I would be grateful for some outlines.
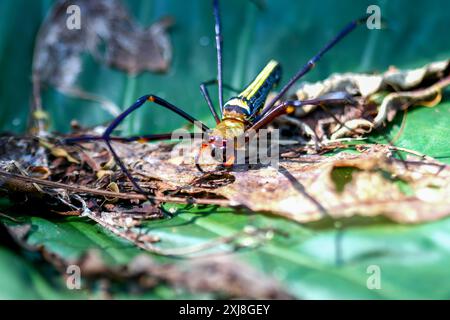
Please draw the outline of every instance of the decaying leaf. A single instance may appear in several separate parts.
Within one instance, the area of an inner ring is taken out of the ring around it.
[[[5,225],[5,228],[16,243],[26,249],[32,251],[36,250],[36,248],[35,247],[30,245],[26,242],[26,238],[31,228],[31,224],[18,224],[14,225]]]
[[[446,60],[444,61],[434,62],[413,70],[399,70],[393,67],[381,74],[362,74],[354,73],[334,74],[325,80],[314,83],[303,82],[300,86],[296,93],[299,99],[310,99],[318,97],[328,93],[339,91],[344,91],[354,95],[359,95],[363,97],[369,97],[374,94],[381,91],[391,91],[394,89],[397,91],[406,91],[417,87],[426,79],[441,79],[447,72],[450,61]]]
[[[129,269],[130,274],[139,274],[141,283],[146,283],[151,278],[157,278],[176,286],[187,289],[192,292],[214,292],[219,293],[223,296],[230,298],[267,299],[292,299],[293,297],[281,288],[281,287],[275,280],[261,274],[248,265],[237,261],[231,257],[227,256],[204,259],[199,259],[188,261],[179,265],[164,265],[156,266],[148,255],[143,255],[138,257],[130,264]]]
[[[148,28],[143,28],[134,21],[119,0],[104,0],[96,1],[76,0],[72,1],[62,0],[55,4],[42,26],[36,42],[35,55],[33,61],[33,72],[37,74],[42,82],[58,87],[70,87],[74,83],[82,69],[81,53],[88,52],[100,61],[131,74],[135,74],[145,71],[166,71],[171,60],[171,48],[169,39],[166,33],[167,28],[173,23],[167,18],[161,20]],[[80,28],[68,29],[67,22],[68,17],[67,8],[74,5],[78,6],[82,15]],[[100,44],[105,45],[105,52],[100,51]]]
[[[78,160],[71,156],[67,150],[63,148],[55,146],[54,144],[49,143],[44,140],[40,140],[41,145],[46,148],[49,149],[52,155],[58,158],[64,158],[68,161],[72,163],[78,164],[79,162]]]
[[[395,147],[380,145],[362,145],[357,147],[359,154],[343,152],[333,156],[292,154],[291,149],[289,157],[281,160],[278,168],[267,166],[257,166],[253,168],[246,165],[237,166],[232,170],[221,174],[233,176],[233,181],[213,189],[192,183],[197,181],[201,175],[192,163],[186,163],[179,159],[181,165],[166,160],[167,154],[146,154],[147,160],[134,170],[142,175],[157,181],[160,189],[167,190],[178,190],[182,194],[199,194],[206,192],[227,198],[233,205],[242,205],[254,211],[264,211],[283,216],[299,222],[309,222],[328,217],[336,219],[351,216],[356,214],[366,216],[385,215],[396,222],[413,223],[438,219],[450,213],[450,167],[431,159],[410,155],[404,160],[396,159],[393,155]],[[350,172],[347,183],[339,190],[340,179],[336,182],[333,177],[342,170]],[[192,156],[197,151],[193,147]]]
[[[85,255],[78,259],[69,261],[49,252],[44,247],[43,252],[45,258],[64,274],[68,265],[78,265],[83,272],[83,278],[90,280],[84,284],[89,286],[89,282],[102,281],[126,283],[128,288],[139,289],[142,293],[160,284],[166,284],[173,288],[194,293],[209,293],[219,297],[227,298],[268,299],[293,299],[292,295],[285,291],[278,282],[268,276],[264,276],[248,265],[242,262],[238,262],[230,256],[215,257],[187,260],[177,263],[159,263],[146,254],[135,257],[129,264],[112,266],[106,265],[99,251],[91,250],[87,251]]]
[[[128,266],[117,268],[110,268],[104,265],[95,254],[90,253],[82,259],[81,264],[86,276],[104,275],[110,273],[115,274],[115,277],[123,280],[130,279],[136,279],[143,288],[153,287],[161,282],[167,283],[173,287],[187,290],[191,292],[211,292],[229,298],[270,299],[288,299],[293,297],[284,291],[276,281],[266,276],[261,275],[251,267],[228,256],[191,260],[176,264],[160,264],[156,262],[148,255],[141,255],[135,258]]]
[[[360,74],[354,73],[334,74],[325,80],[314,83],[303,82],[293,98],[301,100],[311,99],[336,92],[344,92],[353,96],[355,103],[351,105],[339,106],[328,106],[324,108],[308,105],[297,109],[293,115],[281,117],[274,121],[273,126],[280,128],[284,134],[290,136],[307,138],[307,140],[322,141],[334,140],[344,137],[360,137],[392,120],[398,111],[404,110],[413,105],[434,106],[440,102],[442,90],[450,85],[450,60],[429,63],[421,68],[410,70],[400,70],[392,68],[382,74]]]

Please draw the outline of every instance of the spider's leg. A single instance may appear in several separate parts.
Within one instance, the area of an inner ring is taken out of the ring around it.
[[[137,136],[126,138],[111,137],[111,134],[123,120],[133,112],[139,108],[147,101],[152,102],[172,111],[200,128],[204,132],[210,128],[181,109],[173,105],[165,100],[154,95],[145,95],[140,98],[132,105],[111,122],[111,123],[100,137],[96,136],[84,136],[69,138],[64,140],[64,143],[70,143],[85,142],[95,140],[103,140],[106,144],[116,162],[138,192],[146,196],[146,193],[139,185],[135,178],[131,174],[114,149],[111,142],[114,141],[131,141],[144,140],[148,141],[165,140],[170,139],[169,134],[165,134],[141,136]]]
[[[315,55],[301,68],[298,71],[288,82],[280,91],[264,108],[259,115],[263,116],[274,108],[277,101],[279,101],[284,95],[292,86],[292,85],[311,70],[312,70],[316,63],[321,59],[324,54],[332,48],[344,38],[358,26],[364,24],[368,18],[366,17],[352,21],[348,24],[330,41]],[[257,114],[252,114],[251,117],[253,118]]]
[[[218,90],[219,104],[221,113],[223,113],[223,88],[222,73],[223,75],[222,66],[223,57],[222,54],[222,47],[223,41],[221,29],[221,23],[219,5],[219,0],[213,0],[213,13],[215,21],[215,36],[217,56],[217,72]]]
[[[305,100],[291,100],[283,102],[276,106],[271,110],[264,115],[260,116],[257,120],[247,131],[257,131],[271,122],[277,117],[286,114],[290,114],[294,112],[296,108],[302,107],[306,105],[311,105],[324,106],[328,105],[349,104],[354,104],[355,102],[350,95],[343,92],[340,92],[333,95],[328,95],[325,97],[320,97],[315,99]]]
[[[219,123],[221,118],[222,114],[219,115],[215,109],[213,104],[208,90],[207,87],[211,85],[218,84],[218,80],[217,79],[214,79],[200,83],[200,89],[202,94],[205,99],[212,114],[217,124]],[[223,84],[223,88],[225,88],[231,91],[235,92],[239,92],[240,91],[226,84]]]

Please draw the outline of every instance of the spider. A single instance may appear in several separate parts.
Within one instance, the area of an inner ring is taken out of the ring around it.
[[[367,17],[355,20],[346,25],[343,29],[303,66],[294,75],[269,102],[266,101],[270,92],[278,85],[281,79],[282,70],[280,64],[274,60],[270,60],[262,70],[244,90],[224,103],[223,98],[223,88],[233,89],[223,83],[222,76],[223,65],[222,60],[222,38],[219,0],[213,0],[213,12],[215,23],[215,40],[217,55],[217,79],[200,83],[200,90],[216,123],[215,128],[211,129],[203,123],[173,104],[153,94],[144,95],[112,121],[101,136],[86,135],[64,139],[65,143],[80,143],[95,140],[101,140],[105,142],[116,162],[131,182],[136,190],[145,195],[145,193],[123,163],[110,142],[115,141],[129,142],[133,141],[146,142],[172,139],[172,133],[144,135],[127,137],[112,136],[113,132],[124,119],[147,102],[151,102],[167,109],[177,114],[201,129],[205,137],[196,157],[195,164],[200,171],[204,172],[199,162],[201,156],[208,148],[213,158],[219,154],[225,167],[231,167],[234,163],[236,156],[225,154],[229,142],[241,136],[249,138],[249,132],[256,132],[268,124],[280,115],[293,113],[297,108],[307,105],[315,105],[319,106],[350,103],[352,102],[351,96],[342,92],[338,92],[310,100],[291,100],[277,103],[297,81],[313,69],[316,64],[325,54],[358,26],[366,22]],[[208,89],[209,85],[218,85],[219,112],[217,112],[211,100]]]

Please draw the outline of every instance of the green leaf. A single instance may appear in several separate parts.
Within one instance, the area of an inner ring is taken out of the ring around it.
[[[246,225],[276,227],[290,234],[289,238],[277,237],[271,242],[257,249],[243,251],[236,256],[282,282],[289,291],[298,297],[306,298],[355,299],[388,298],[400,299],[411,298],[433,298],[444,299],[450,297],[450,286],[441,280],[447,272],[445,267],[449,262],[448,253],[450,249],[450,219],[424,225],[406,226],[377,221],[358,221],[354,219],[340,222],[341,226],[336,230],[333,225],[311,225],[306,227],[281,219],[259,215],[238,214],[222,208],[209,216],[206,209],[187,212],[179,208],[174,219],[150,222],[146,225],[149,231],[161,236],[164,247],[173,247],[199,243],[213,239],[218,236],[231,235]],[[29,244],[44,244],[48,250],[68,259],[76,258],[88,249],[100,249],[105,260],[112,264],[125,263],[138,254],[139,250],[87,221],[77,221],[77,219],[61,222],[39,218],[31,218],[32,230],[29,237]],[[365,286],[369,276],[367,269],[372,265],[379,266],[381,273],[381,290],[370,290]],[[176,262],[178,259],[160,258],[161,262]],[[417,278],[427,280],[416,282]],[[409,268],[407,274],[403,268]]]
[[[381,134],[377,133],[373,135],[376,141],[383,143],[389,141],[398,136],[398,140],[393,144],[396,146],[417,151],[435,158],[445,163],[450,163],[450,151],[448,147],[448,139],[450,132],[450,122],[449,118],[450,114],[450,95],[446,94],[443,98],[443,102],[436,106],[431,108],[425,107],[413,107],[407,112],[404,129],[401,129],[402,125],[402,113],[399,114],[394,121],[390,124],[385,132]]]
[[[34,265],[25,259],[4,248],[0,247],[0,286],[2,289],[0,293],[0,299],[78,299],[87,298],[87,296],[82,294],[76,290],[71,290],[63,289],[64,281],[56,272],[45,272],[35,264]]]

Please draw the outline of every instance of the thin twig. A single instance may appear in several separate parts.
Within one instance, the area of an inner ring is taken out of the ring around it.
[[[44,180],[36,178],[23,176],[0,170],[0,176],[6,177],[11,182],[19,181],[48,187],[56,189],[63,189],[69,191],[80,193],[84,193],[112,198],[131,200],[146,200],[151,198],[157,201],[174,203],[189,204],[196,204],[215,205],[227,207],[237,206],[230,201],[225,199],[201,199],[177,197],[149,196],[145,196],[141,194],[133,193],[122,193],[97,189],[76,185],[70,185],[52,181]]]

